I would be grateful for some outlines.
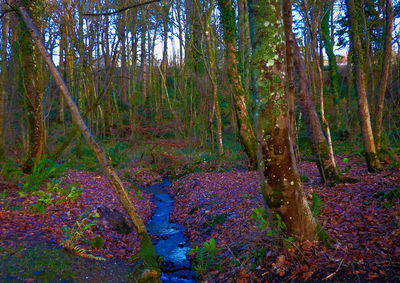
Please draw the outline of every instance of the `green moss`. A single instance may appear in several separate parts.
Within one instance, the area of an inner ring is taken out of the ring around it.
[[[270,193],[266,193],[265,195],[266,195],[265,201],[266,200],[268,207],[273,208],[278,208],[282,206],[284,201],[283,198],[282,192],[283,190],[282,184],[278,183],[274,186],[274,190]]]
[[[365,152],[364,154],[365,156],[368,168],[368,171],[372,173],[374,172],[378,172],[383,170],[381,163],[379,161],[377,154],[373,152]]]
[[[318,240],[324,245],[330,248],[335,242],[333,239],[331,239],[319,223],[317,221],[317,230]]]

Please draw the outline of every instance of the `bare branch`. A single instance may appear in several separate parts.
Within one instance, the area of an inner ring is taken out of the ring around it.
[[[82,15],[87,16],[108,16],[123,12],[130,9],[135,8],[153,3],[162,1],[160,0],[149,0],[144,2],[136,3],[131,5],[120,9],[112,12],[96,13],[85,13]]]

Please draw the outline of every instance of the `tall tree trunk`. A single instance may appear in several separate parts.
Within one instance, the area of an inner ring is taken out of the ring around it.
[[[167,75],[168,55],[168,33],[169,17],[170,3],[167,3],[162,6],[163,24],[163,56],[161,66],[161,68],[163,72],[167,79]]]
[[[237,0],[238,10],[238,29],[239,37],[238,35],[239,43],[239,48],[242,70],[243,85],[246,91],[247,97],[246,101],[250,104],[250,63],[251,59],[250,48],[251,50],[250,34],[248,16],[248,7],[247,0]]]
[[[361,126],[361,130],[362,134],[366,160],[369,172],[375,172],[381,170],[382,166],[377,157],[374,139],[371,126],[370,115],[365,85],[364,72],[364,64],[362,48],[359,33],[356,10],[354,0],[346,0],[348,17],[350,24],[350,40],[353,53],[355,74],[356,88],[357,92]]]
[[[331,41],[331,36],[330,32],[329,27],[330,14],[334,12],[330,10],[331,5],[327,5],[321,23],[321,29],[320,29],[324,47],[326,52],[328,56],[329,66],[330,82],[333,96],[334,100],[335,113],[337,126],[340,130],[341,124],[341,117],[339,108],[340,94],[340,84],[338,68],[337,64],[336,57],[333,51],[333,47]]]
[[[6,79],[7,61],[7,46],[9,27],[9,14],[4,14],[2,21],[2,34],[1,59],[1,64],[0,87],[0,159],[4,158],[5,150],[4,126],[5,120],[5,103],[6,87],[7,83]],[[3,10],[4,8],[3,3],[2,8]]]
[[[146,100],[147,94],[147,66],[146,51],[146,37],[147,27],[146,23],[148,16],[147,18],[147,13],[144,8],[142,11],[141,26],[141,57],[142,87],[142,111],[145,107]]]
[[[113,117],[111,96],[112,94],[112,88],[110,88],[107,92],[105,97],[104,106],[104,133],[105,137],[109,137],[111,136],[112,128],[112,117]],[[105,21],[103,33],[103,42],[102,51],[103,49],[104,62],[105,66],[107,69],[111,67],[110,60],[110,49],[109,34],[109,30],[110,22],[108,17],[105,17]],[[105,7],[109,8],[109,0],[105,0]]]
[[[65,32],[65,23],[61,23],[59,32],[60,34],[60,43],[59,50],[60,48],[59,63],[59,71],[65,81],[65,61],[64,56],[66,47]],[[60,110],[60,114],[59,118],[61,123],[63,124],[65,123],[64,100],[63,96],[61,94],[60,98],[60,102],[59,106]]]
[[[135,136],[135,131],[136,111],[135,98],[137,91],[137,82],[136,84],[137,78],[137,46],[138,40],[136,35],[137,27],[137,11],[135,15],[134,13],[134,18],[131,23],[132,48],[132,55],[131,60],[132,62],[130,78],[132,82],[131,82],[130,86],[131,88],[129,92],[129,116],[131,135],[130,139],[132,140]]]
[[[243,146],[249,158],[253,169],[258,168],[256,145],[256,139],[254,131],[247,107],[246,102],[246,92],[243,86],[237,56],[237,48],[235,18],[235,12],[232,6],[232,0],[218,0],[218,4],[221,15],[221,20],[224,32],[225,48],[225,55],[229,79],[232,86],[233,97],[240,139]]]
[[[308,133],[319,172],[321,177],[321,181],[324,182],[328,180],[338,180],[340,177],[338,172],[336,163],[329,157],[329,148],[321,127],[314,103],[311,98],[311,96],[305,70],[304,62],[301,56],[300,49],[294,37],[293,36],[294,46],[294,63],[298,75],[299,93],[299,97],[298,102],[300,106]]]
[[[120,88],[121,94],[121,101],[126,104],[127,102],[128,104],[127,93],[128,86],[127,67],[126,61],[127,57],[126,38],[125,39],[126,33],[125,29],[127,25],[126,21],[126,17],[127,11],[123,11],[120,16],[119,14],[118,31],[118,36],[123,39],[121,39],[121,49],[122,47],[121,54],[121,90]],[[122,7],[126,7],[126,0],[125,0],[123,1],[122,2]]]
[[[211,149],[214,149],[213,122],[215,116],[217,129],[216,133],[216,137],[218,150],[218,153],[221,157],[223,154],[222,125],[221,113],[218,98],[217,70],[217,65],[215,45],[215,39],[214,32],[211,26],[211,21],[212,11],[214,10],[215,4],[214,0],[209,0],[209,5],[206,10],[205,15],[202,16],[201,13],[200,6],[197,0],[195,0],[199,19],[203,30],[207,48],[208,58],[208,66],[205,61],[206,70],[211,82],[212,90],[212,95],[213,99],[211,115],[210,114],[209,124],[211,136]],[[203,22],[202,18],[206,18]],[[204,62],[206,59],[204,56]]]
[[[382,123],[383,117],[383,111],[384,101],[389,75],[389,70],[391,58],[392,46],[393,17],[393,7],[392,0],[386,0],[386,24],[385,29],[384,50],[381,75],[378,89],[374,129],[376,148],[378,152],[382,149],[381,146]]]
[[[27,27],[29,33],[33,39],[36,46],[39,50],[41,55],[44,59],[56,81],[57,86],[59,87],[72,114],[73,122],[77,125],[84,136],[89,146],[95,154],[101,166],[111,185],[115,190],[120,201],[136,228],[140,240],[141,248],[139,255],[144,258],[142,272],[139,276],[139,282],[142,280],[146,282],[160,282],[160,277],[161,273],[158,267],[157,256],[146,228],[135,208],[132,204],[125,190],[121,181],[109,162],[103,150],[91,133],[87,127],[68,89],[41,40],[40,36],[22,3],[18,0],[14,0],[14,4],[16,5],[21,16]]]
[[[282,2],[278,0],[249,0],[249,12],[250,26],[252,33],[252,63],[255,70],[257,70],[256,87],[258,100],[257,126],[258,156],[261,187],[267,209],[270,215],[279,214],[286,226],[286,233],[294,236],[301,240],[314,240],[318,238],[318,225],[313,216],[307,202],[299,176],[296,160],[293,151],[293,146],[289,134],[289,126],[286,108],[285,85],[284,80],[286,67],[284,62],[285,54],[285,38],[281,6]]]
[[[299,160],[299,155],[296,140],[295,110],[294,78],[293,61],[293,49],[292,22],[292,5],[291,1],[283,1],[283,17],[285,30],[286,48],[286,56],[287,78],[288,85],[287,90],[288,111],[289,123],[289,130],[290,136],[293,142],[293,148],[296,160]]]
[[[26,98],[28,130],[28,151],[23,163],[22,166],[24,173],[31,173],[35,163],[37,163],[41,160],[43,149],[43,134],[44,130],[43,115],[43,90],[40,72],[41,64],[40,55],[37,48],[34,45],[30,36],[27,32],[25,23],[21,20],[20,24],[18,37],[20,44],[19,50],[20,64],[23,86],[23,93]],[[37,26],[41,27],[41,16],[43,7],[39,1],[35,0],[33,1],[25,1],[27,8],[32,16],[33,20]]]

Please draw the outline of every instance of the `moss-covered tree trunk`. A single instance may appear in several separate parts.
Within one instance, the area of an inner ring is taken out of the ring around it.
[[[356,88],[360,118],[362,137],[367,165],[370,172],[375,172],[381,170],[382,166],[377,157],[374,139],[371,125],[369,108],[368,104],[364,71],[364,57],[360,38],[355,5],[354,0],[346,0],[347,10],[350,27],[350,41],[353,52],[355,76]]]
[[[336,126],[339,128],[341,127],[341,117],[339,108],[340,94],[340,84],[338,68],[335,54],[334,53],[331,39],[331,35],[329,27],[330,15],[334,11],[331,11],[331,5],[326,5],[322,19],[321,24],[321,29],[320,29],[324,47],[326,52],[328,56],[329,67],[330,83],[334,101]]]
[[[247,0],[237,0],[238,10],[238,32],[239,48],[242,70],[242,74],[243,84],[246,91],[247,97],[246,103],[251,103],[250,94],[250,76],[251,48],[250,35],[248,15],[248,5]]]
[[[393,20],[393,7],[392,0],[386,0],[386,10],[385,14],[386,22],[385,26],[384,49],[382,67],[381,76],[378,89],[376,108],[375,115],[374,132],[374,136],[376,144],[376,150],[379,152],[381,149],[382,122],[383,118],[383,112],[384,100],[389,77],[389,71],[392,49],[392,42]]]
[[[315,107],[314,103],[311,98],[311,95],[309,91],[309,85],[307,80],[304,62],[301,56],[300,49],[294,37],[293,36],[294,48],[294,62],[298,77],[299,96],[298,101],[308,133],[317,165],[319,170],[322,182],[329,180],[337,180],[340,178],[335,161],[330,158],[329,153],[329,147],[323,132]]]
[[[142,94],[142,111],[144,110],[146,102],[147,92],[147,65],[146,44],[146,40],[147,24],[146,22],[148,17],[145,9],[143,9],[141,13],[141,62],[142,90],[141,88]]]
[[[254,87],[257,92],[257,124],[258,156],[261,187],[267,209],[272,215],[279,214],[286,225],[286,233],[294,236],[301,240],[313,240],[318,238],[318,225],[313,216],[307,202],[300,179],[291,139],[289,133],[289,125],[287,111],[287,103],[285,93],[285,38],[281,6],[282,2],[278,0],[249,0],[249,16],[252,35],[252,62],[256,75],[256,83]]]
[[[250,116],[249,115],[246,103],[246,91],[243,86],[242,81],[241,74],[239,70],[239,64],[238,60],[237,47],[235,17],[235,12],[232,6],[232,0],[218,0],[218,4],[221,16],[221,20],[223,28],[225,44],[225,55],[229,79],[232,86],[236,118],[238,125],[239,135],[242,144],[247,154],[254,170],[257,168],[256,139]]]
[[[28,151],[22,165],[22,168],[25,173],[31,173],[35,163],[39,162],[41,160],[43,149],[44,126],[43,119],[43,88],[40,73],[41,63],[39,50],[34,45],[31,37],[27,32],[25,23],[21,20],[18,35],[19,45],[20,70],[22,81],[22,91],[26,100],[27,112],[28,134]],[[32,20],[37,26],[42,27],[41,17],[44,7],[40,0],[25,0],[23,2],[32,16]]]
[[[214,118],[215,116],[216,128],[216,140],[218,151],[219,156],[222,156],[224,152],[223,148],[222,131],[222,122],[221,113],[218,96],[217,68],[217,63],[215,45],[215,37],[211,22],[212,18],[212,13],[215,7],[215,1],[213,0],[208,1],[206,10],[203,16],[200,6],[199,1],[195,0],[196,8],[197,12],[204,35],[207,51],[208,56],[208,60],[204,59],[205,68],[207,72],[209,78],[211,82],[212,92],[212,109],[209,121],[210,132],[211,138],[211,145],[212,151],[214,148],[214,139],[213,128]]]
[[[152,243],[150,237],[144,224],[128,196],[121,181],[109,162],[103,150],[89,130],[84,121],[67,87],[45,47],[36,28],[23,4],[18,0],[13,0],[23,20],[26,24],[28,32],[34,41],[35,45],[48,66],[58,86],[64,97],[65,101],[71,112],[73,121],[78,127],[89,146],[93,151],[111,185],[114,189],[123,207],[132,221],[137,231],[141,246],[139,255],[144,259],[142,264],[143,268],[138,276],[139,281],[150,282],[159,282],[160,278],[160,271],[158,267],[157,256]]]
[[[59,71],[63,78],[64,80],[65,78],[65,61],[64,57],[66,45],[65,34],[65,23],[61,21],[59,30],[60,36],[60,42],[59,51],[60,49],[59,58]],[[65,115],[64,108],[65,108],[64,104],[64,100],[61,94],[60,98],[59,111],[59,119],[62,124],[64,124],[65,120]]]
[[[9,15],[5,14],[2,19],[2,34],[1,57],[1,62],[0,85],[0,160],[4,157],[5,150],[4,146],[5,146],[4,130],[5,116],[5,104],[6,86],[7,82],[6,81],[7,59],[7,46],[9,26]],[[1,9],[5,9],[3,5],[3,4]]]

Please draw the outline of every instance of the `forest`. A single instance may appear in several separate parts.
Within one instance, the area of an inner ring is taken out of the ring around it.
[[[0,282],[387,282],[400,282],[400,1],[382,0],[8,0],[0,1]]]

